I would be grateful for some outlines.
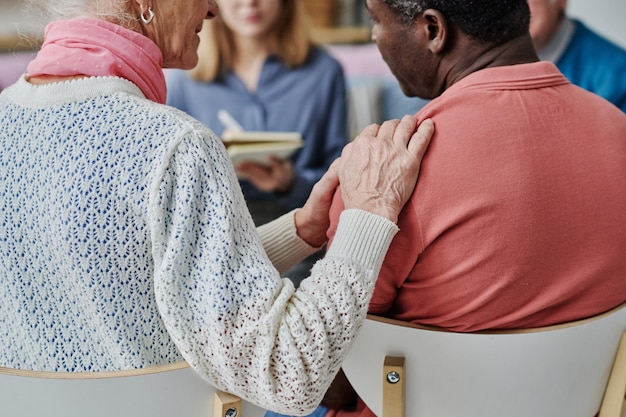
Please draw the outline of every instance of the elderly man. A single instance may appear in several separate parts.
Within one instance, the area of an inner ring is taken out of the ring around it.
[[[531,12],[530,33],[540,58],[555,63],[561,72],[574,84],[600,95],[626,112],[626,51],[591,30],[582,23],[567,17],[566,12],[567,0],[528,0]]]
[[[416,114],[418,121],[431,117],[437,128],[421,168],[420,181],[397,223],[400,228],[385,259],[368,311],[402,320],[458,331],[539,327],[589,317],[608,310],[626,301],[626,210],[626,114],[602,98],[572,84],[553,63],[538,59],[529,31],[530,12],[527,0],[367,0],[367,7],[373,22],[372,37],[406,95],[432,100]],[[325,404],[342,410],[329,410],[327,415],[347,415],[340,397],[328,394]],[[331,237],[343,204],[339,191],[331,207]],[[352,413],[361,416],[373,416],[361,402]]]

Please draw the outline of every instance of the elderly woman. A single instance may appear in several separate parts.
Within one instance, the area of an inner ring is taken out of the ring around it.
[[[2,367],[71,372],[129,369],[185,360],[210,383],[273,410],[296,413],[310,412],[322,398],[363,320],[383,257],[397,229],[397,215],[414,188],[421,159],[433,130],[430,122],[417,130],[413,116],[367,128],[322,178],[302,209],[289,213],[257,231],[248,212],[233,168],[219,139],[208,128],[182,112],[163,105],[167,93],[161,67],[192,68],[197,62],[198,35],[203,21],[219,13],[215,0],[46,0],[60,14],[46,29],[44,44],[22,78],[0,94],[0,362]],[[346,206],[333,245],[298,290],[278,274],[325,244],[329,205],[338,180],[342,185]]]

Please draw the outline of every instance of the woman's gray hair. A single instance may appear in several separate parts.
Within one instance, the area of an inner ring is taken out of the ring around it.
[[[41,19],[42,25],[54,20],[65,20],[80,17],[92,17],[124,25],[132,20],[137,20],[138,16],[131,15],[129,8],[130,3],[126,0],[26,0],[25,5],[30,17]]]

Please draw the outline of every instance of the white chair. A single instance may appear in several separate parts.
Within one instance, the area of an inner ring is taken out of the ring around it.
[[[620,417],[624,415],[624,399],[626,391],[626,309],[624,305],[599,316],[566,324],[535,329],[502,332],[457,333],[431,329],[399,321],[369,316],[343,364],[344,372],[360,397],[378,417],[518,417],[594,417],[602,407],[599,417]]]
[[[0,416],[5,417],[210,417],[264,417],[265,410],[250,403],[244,402],[238,397],[217,390],[194,372],[185,362],[184,362],[175,364],[125,371],[82,373],[65,373],[26,371],[0,367]]]

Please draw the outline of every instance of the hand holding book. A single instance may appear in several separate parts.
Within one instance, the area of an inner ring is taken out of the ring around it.
[[[256,131],[245,131],[227,112],[222,110],[217,115],[226,128],[226,130],[222,138],[234,166],[243,161],[251,161],[264,164],[269,164],[269,157],[273,156],[279,159],[287,159],[294,153],[303,146],[303,141],[299,132],[278,132]]]
[[[280,159],[287,159],[300,148],[304,145],[300,133],[296,132],[257,132],[235,131],[227,131],[222,138],[234,166],[243,161],[252,161],[268,165],[270,156],[274,156]]]

